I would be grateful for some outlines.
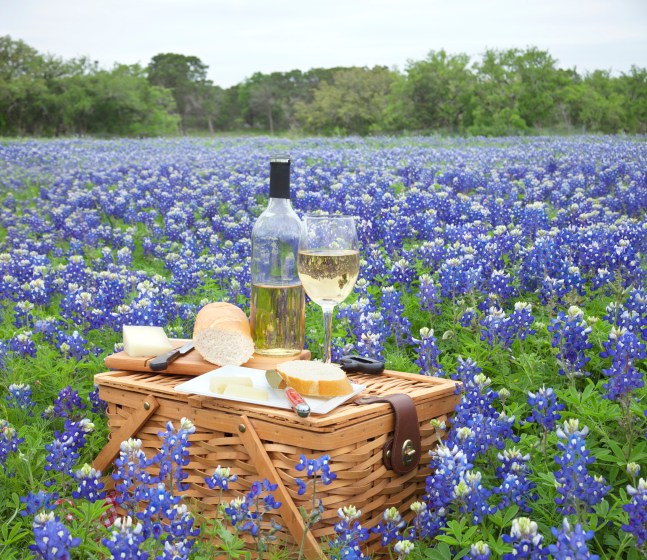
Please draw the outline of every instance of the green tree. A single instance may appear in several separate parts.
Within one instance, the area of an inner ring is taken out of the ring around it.
[[[476,77],[470,67],[470,59],[466,54],[449,55],[443,50],[430,52],[425,60],[408,63],[406,70],[407,78],[402,92],[407,101],[410,113],[406,119],[409,126],[419,130],[442,130],[450,132],[459,132],[471,125]]]
[[[171,53],[163,53],[154,56],[148,66],[148,78],[151,84],[168,88],[172,92],[181,121],[181,129],[183,133],[187,133],[187,122],[190,115],[202,113],[202,104],[204,97],[205,87],[210,84],[206,77],[208,67],[197,57]]]
[[[332,83],[322,82],[315,92],[312,102],[308,103],[301,102],[297,106],[297,116],[306,130],[317,133],[334,134],[357,134],[364,135],[378,129],[387,105],[389,94],[397,73],[382,66],[371,68],[350,68],[335,72]]]
[[[471,133],[495,135],[512,134],[536,128],[548,127],[557,123],[560,117],[555,101],[560,96],[560,90],[569,85],[568,75],[556,69],[556,62],[548,52],[532,47],[525,50],[517,49],[509,49],[504,51],[487,50],[482,59],[476,66],[478,73],[478,86],[476,90],[477,104],[474,111],[474,124],[470,129]]]
[[[625,125],[624,127],[627,132],[643,134],[647,133],[647,69],[641,68],[633,65],[628,73],[624,73],[617,79],[618,89],[622,94],[625,100],[626,114]]]

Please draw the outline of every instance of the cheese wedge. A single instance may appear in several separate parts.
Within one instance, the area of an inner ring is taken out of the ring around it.
[[[173,349],[173,347],[162,327],[148,326],[131,326],[123,325],[123,332],[124,351],[131,357],[145,357],[156,356],[167,352]]]
[[[214,393],[222,394],[227,386],[231,384],[237,385],[241,385],[251,387],[253,386],[252,379],[248,377],[220,376],[213,376],[210,380],[209,390]]]
[[[269,394],[267,390],[260,388],[251,386],[230,383],[225,388],[222,394],[226,396],[244,399],[260,401],[267,401],[269,398]]]

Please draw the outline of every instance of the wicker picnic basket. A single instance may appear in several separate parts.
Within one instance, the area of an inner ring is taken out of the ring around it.
[[[308,458],[317,458],[327,453],[331,456],[331,469],[338,477],[328,486],[318,485],[318,496],[323,499],[323,519],[307,534],[306,551],[308,558],[322,558],[320,544],[333,538],[338,507],[353,505],[362,511],[361,524],[369,529],[377,524],[386,508],[396,506],[407,520],[411,518],[410,505],[424,493],[429,461],[429,451],[437,444],[437,436],[430,424],[431,419],[447,420],[457,402],[454,381],[405,373],[388,371],[380,375],[350,374],[351,381],[366,386],[362,395],[408,394],[415,404],[420,430],[422,452],[417,467],[405,474],[398,474],[385,466],[383,447],[394,431],[394,413],[388,403],[358,405],[352,402],[344,404],[327,414],[300,418],[292,411],[176,392],[173,387],[187,380],[185,376],[127,371],[110,371],[94,376],[101,399],[107,401],[111,438],[93,465],[105,472],[118,452],[120,443],[130,437],[140,438],[147,456],[153,456],[161,445],[158,434],[165,430],[167,420],[176,423],[183,417],[190,419],[197,428],[191,437],[190,462],[187,468],[189,488],[185,495],[194,499],[204,516],[214,517],[219,491],[209,489],[205,482],[217,466],[229,467],[238,477],[224,497],[227,502],[246,493],[254,481],[266,478],[279,485],[274,497],[283,504],[276,514],[276,519],[283,527],[280,537],[289,542],[301,543],[304,527],[297,507],[304,505],[309,509],[310,495],[298,496],[295,480],[304,474],[295,470],[302,453]],[[374,550],[379,545],[374,534],[369,549]]]

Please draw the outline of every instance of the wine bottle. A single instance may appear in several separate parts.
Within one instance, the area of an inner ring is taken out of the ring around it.
[[[270,182],[268,206],[257,219],[252,231],[250,325],[256,353],[273,356],[289,356],[299,354],[303,349],[305,334],[305,294],[297,272],[297,258],[301,221],[292,207],[290,199],[290,157],[285,154],[270,157]]]

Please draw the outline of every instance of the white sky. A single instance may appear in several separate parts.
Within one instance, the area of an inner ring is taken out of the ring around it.
[[[115,63],[147,65],[154,55],[167,52],[196,56],[209,66],[208,77],[223,88],[233,85],[258,72],[305,70],[316,67],[384,65],[404,70],[408,60],[421,60],[432,50],[444,49],[451,54],[466,53],[476,62],[486,48],[503,49],[535,46],[550,53],[563,68],[575,68],[580,72],[602,69],[616,73],[628,71],[632,64],[647,69],[647,0],[216,0],[0,0],[0,34],[21,40],[42,53],[49,53],[67,59],[85,55],[107,69]]]

